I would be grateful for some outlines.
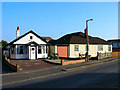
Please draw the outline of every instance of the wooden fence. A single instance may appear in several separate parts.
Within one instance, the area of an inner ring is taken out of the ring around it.
[[[120,52],[112,52],[112,57],[120,57]]]
[[[112,57],[112,52],[106,53],[107,52],[103,53],[97,53],[97,57],[99,59],[97,60],[102,59],[109,57]]]

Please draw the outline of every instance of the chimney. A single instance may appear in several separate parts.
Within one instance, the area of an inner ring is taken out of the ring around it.
[[[19,31],[20,33],[19,28],[19,27],[18,25],[16,32],[16,38],[20,37],[19,36]]]

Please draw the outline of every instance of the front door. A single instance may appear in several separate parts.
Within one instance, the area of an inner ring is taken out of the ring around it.
[[[35,51],[36,53],[35,47],[31,47],[31,59],[36,59],[36,54]]]

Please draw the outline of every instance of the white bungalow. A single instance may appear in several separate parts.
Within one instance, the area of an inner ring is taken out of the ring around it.
[[[19,27],[17,27],[16,37],[17,37],[16,39],[9,43],[10,49],[9,48],[9,53],[10,59],[34,59],[47,58],[48,56],[48,49],[47,42],[44,40],[38,35],[34,32],[32,30],[19,37]]]

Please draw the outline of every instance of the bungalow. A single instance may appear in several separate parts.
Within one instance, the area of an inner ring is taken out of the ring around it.
[[[85,57],[85,54],[87,50],[86,39],[85,34],[81,32],[78,32],[74,33],[68,34],[56,40],[53,40],[48,43],[52,44],[50,46],[50,54],[52,55],[54,53],[58,53],[59,55],[59,57],[64,58],[80,58],[82,57],[80,56]],[[89,55],[92,57],[97,57],[97,53],[103,53],[112,52],[112,45],[110,44],[106,41],[100,38],[96,37],[88,36],[89,38]]]
[[[19,36],[19,27],[17,27],[16,36],[17,38],[8,44],[10,48],[9,49],[9,53],[10,59],[32,59],[47,58],[48,56],[48,45],[46,41],[34,32],[32,30],[28,32],[21,36]]]

